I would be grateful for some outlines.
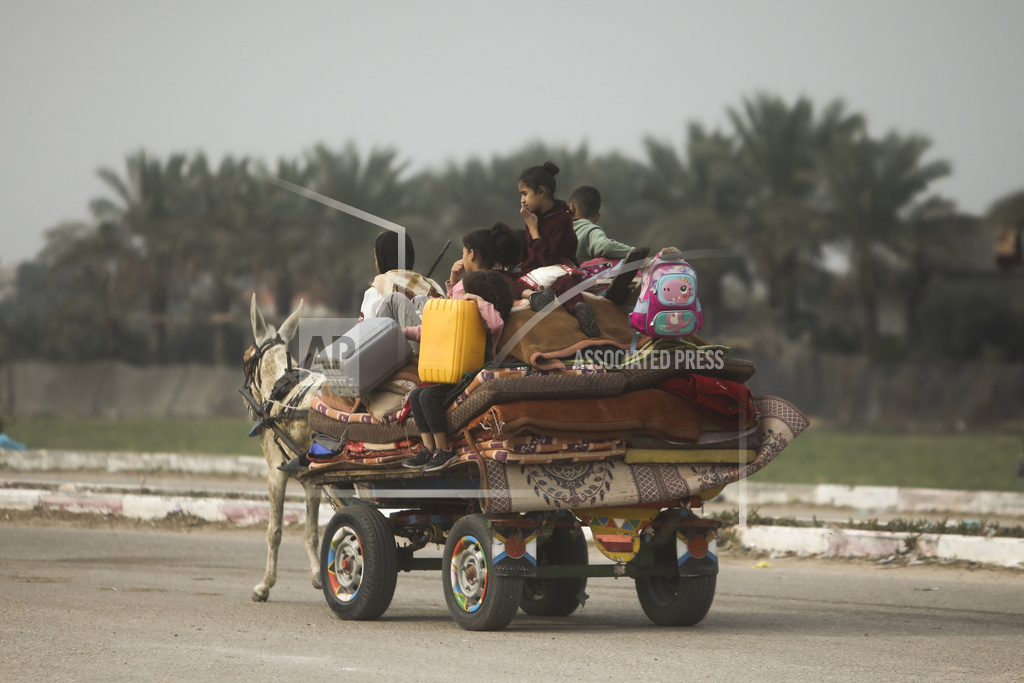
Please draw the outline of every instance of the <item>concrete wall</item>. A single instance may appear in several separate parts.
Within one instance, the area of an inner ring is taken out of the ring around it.
[[[241,367],[220,367],[196,365],[181,365],[161,367],[138,367],[113,361],[75,364],[60,364],[26,361],[6,364],[0,370],[0,413],[26,417],[58,415],[119,418],[138,417],[160,417],[245,416],[243,400],[237,391],[244,381]]]
[[[843,425],[883,427],[940,429],[988,427],[1024,429],[1024,365],[975,363],[891,364],[871,363],[865,357],[791,352],[762,357],[738,351],[734,355],[753,360],[759,370],[749,384],[756,394],[774,394],[786,398],[810,415]],[[115,362],[104,362],[63,365],[29,361],[0,366],[0,414],[27,416],[55,415],[109,417],[211,416],[242,417],[246,414],[238,390],[243,380],[241,368],[192,365],[141,368]]]

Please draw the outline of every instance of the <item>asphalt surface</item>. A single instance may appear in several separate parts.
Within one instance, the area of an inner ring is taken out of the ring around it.
[[[248,599],[265,559],[264,531],[260,528],[180,529],[99,519],[51,520],[27,513],[0,513],[0,670],[5,680],[231,680],[357,677],[376,680],[592,680],[718,678],[741,681],[910,680],[1021,680],[1020,646],[1024,625],[1024,578],[1019,572],[947,566],[895,566],[856,561],[785,558],[769,560],[739,553],[723,556],[715,602],[707,618],[695,628],[675,629],[654,627],[641,611],[630,579],[591,579],[586,607],[568,618],[546,619],[520,614],[504,632],[475,634],[458,629],[446,612],[438,571],[401,574],[391,608],[376,622],[341,622],[329,610],[321,593],[310,587],[298,527],[286,531],[280,557],[281,575],[268,603],[256,604]]]

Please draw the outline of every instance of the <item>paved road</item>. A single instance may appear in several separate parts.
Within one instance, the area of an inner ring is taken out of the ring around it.
[[[769,560],[771,568],[755,569],[757,557],[724,557],[715,604],[705,621],[690,630],[653,627],[641,612],[630,580],[594,579],[588,588],[591,598],[583,611],[561,620],[520,616],[502,633],[468,633],[457,628],[447,614],[437,572],[402,574],[392,608],[376,622],[340,622],[309,585],[297,530],[287,530],[281,554],[281,577],[267,604],[252,604],[248,595],[260,576],[264,553],[262,530],[163,530],[72,526],[0,519],[0,668],[6,680],[105,680],[286,679],[359,676],[364,679],[449,681],[459,676],[480,680],[677,680],[696,677],[746,681],[840,680],[1019,680],[1024,670],[1020,647],[1024,633],[1024,577],[1018,572],[924,566],[895,568],[856,562],[790,559]]]

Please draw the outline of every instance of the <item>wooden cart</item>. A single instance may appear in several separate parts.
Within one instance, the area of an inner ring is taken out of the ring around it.
[[[426,474],[413,470],[350,469],[306,472],[300,478],[319,485],[336,512],[324,530],[321,553],[321,575],[327,604],[343,620],[369,620],[381,616],[391,603],[399,571],[441,570],[445,601],[456,624],[467,630],[500,630],[509,624],[519,609],[536,616],[567,616],[584,603],[589,577],[633,577],[642,609],[656,625],[693,626],[706,616],[714,598],[718,568],[716,548],[718,521],[700,518],[697,513],[713,492],[655,504],[606,507],[593,506],[500,513],[486,513],[492,507],[478,462],[459,462],[440,473]],[[614,562],[590,566],[584,527],[590,527],[596,547]],[[443,558],[422,558],[415,554],[429,544],[444,544]],[[386,517],[381,510],[395,510]]]

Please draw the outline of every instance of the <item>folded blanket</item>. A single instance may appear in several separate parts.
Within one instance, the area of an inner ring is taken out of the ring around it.
[[[329,387],[328,383],[324,382],[318,394],[314,398],[318,403],[324,407],[323,412],[350,414],[361,409],[362,405],[362,399],[358,397],[340,397],[334,394]]]
[[[475,430],[465,429],[459,447],[459,453],[469,459],[489,459],[501,462],[516,463],[590,462],[609,459],[620,458],[625,451],[625,443],[620,440],[569,439],[535,435],[525,435],[502,440],[490,438],[490,432],[486,430]]]
[[[705,491],[717,489],[757,472],[778,455],[809,424],[801,412],[786,401],[773,397],[757,397],[753,401],[761,416],[758,453],[754,460],[741,466],[737,460],[721,463],[650,463],[634,464],[618,461],[567,464],[508,464],[490,460],[479,460],[483,476],[484,511],[489,514],[542,510],[581,509],[622,505],[653,505],[674,503]]]
[[[472,441],[476,448],[482,450],[488,449],[503,450],[521,454],[572,452],[586,452],[606,449],[618,445],[620,441],[594,440],[582,439],[578,440],[536,435],[526,435],[503,440],[489,440],[485,439]],[[482,432],[485,436],[489,432]]]
[[[506,320],[496,359],[502,360],[510,355],[520,359],[539,369],[563,369],[565,365],[562,359],[575,357],[577,351],[596,346],[609,346],[621,349],[628,349],[633,338],[633,331],[629,325],[628,315],[615,304],[604,298],[585,296],[585,301],[593,307],[601,333],[598,338],[589,338],[580,329],[578,321],[561,306],[543,314],[527,309],[513,311]]]
[[[755,414],[742,433],[735,430],[721,430],[706,422],[702,422],[701,437],[695,442],[684,442],[668,440],[649,436],[632,436],[627,441],[628,448],[651,449],[680,450],[703,449],[715,449],[760,448],[762,435],[760,428],[759,413]]]
[[[626,391],[634,391],[653,387],[665,379],[692,374],[686,371],[673,368],[628,368],[621,371],[627,380]],[[693,374],[724,379],[744,384],[755,374],[756,370],[752,361],[725,357],[723,367],[719,369],[706,369],[698,371]]]
[[[368,466],[396,466],[400,464],[411,457],[412,453],[407,452],[398,454],[385,456],[379,456],[360,458],[345,458],[346,461]]]
[[[575,452],[567,451],[556,453],[532,454],[521,454],[499,449],[492,449],[474,450],[468,447],[459,450],[461,460],[490,460],[510,464],[565,464],[585,462],[594,462],[621,459],[625,451],[624,445],[605,449],[583,452]]]
[[[637,434],[642,434],[684,441],[697,441],[700,436],[700,414],[693,403],[667,392],[649,389],[613,397],[590,399],[536,401],[517,401],[494,406],[471,422],[471,427],[490,430],[491,434],[504,439],[522,434],[536,434],[569,438],[587,438],[624,439]]]
[[[357,412],[350,412],[332,406],[329,398],[322,396],[314,396],[311,400],[310,411],[316,411],[330,418],[339,422],[373,424],[380,424],[379,420],[369,413]],[[336,401],[333,405],[337,406]]]
[[[344,453],[351,456],[390,454],[401,452],[411,453],[411,449],[419,444],[419,439],[405,439],[400,441],[383,443],[381,444],[366,442],[356,442],[350,441],[345,443],[344,448]]]
[[[507,368],[484,369],[480,371],[459,395],[448,409],[449,414],[485,382],[501,379],[518,378],[530,376],[554,376],[603,374],[607,371],[603,367],[587,364],[581,364],[567,369],[546,371],[536,370],[526,366]],[[580,388],[578,382],[574,389]]]
[[[736,464],[740,462],[747,464],[753,461],[757,455],[757,449],[751,448],[742,450],[697,448],[685,450],[671,449],[645,449],[629,448],[625,453],[624,462],[631,464],[648,463],[697,463],[702,464],[715,463]]]
[[[309,414],[309,425],[311,430],[347,440],[381,443],[419,437],[413,420],[409,419],[402,422],[391,422],[380,424],[364,424],[356,422],[347,422],[336,420],[317,410],[311,410]]]
[[[338,459],[330,461],[317,461],[311,460],[309,465],[310,471],[332,471],[350,469],[401,469],[401,462],[411,457],[407,454],[393,456],[352,460],[346,459]]]

